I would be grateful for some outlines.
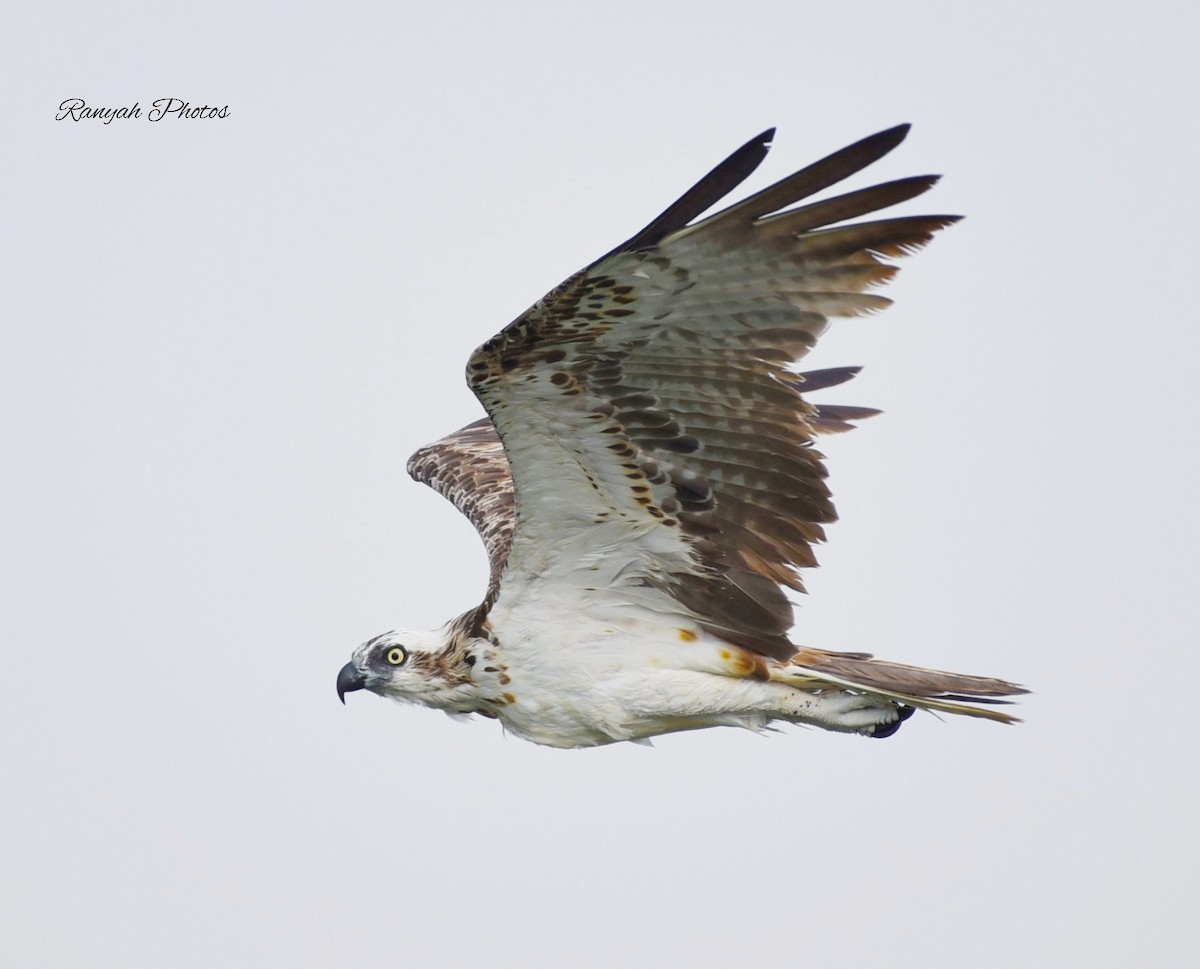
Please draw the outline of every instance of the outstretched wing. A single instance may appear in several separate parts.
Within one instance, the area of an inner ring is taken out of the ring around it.
[[[785,659],[795,651],[786,634],[793,616],[784,588],[802,589],[796,569],[816,564],[811,546],[824,538],[822,525],[834,519],[821,456],[811,445],[815,433],[837,429],[866,411],[834,408],[821,415],[802,393],[852,375],[849,369],[798,375],[788,368],[811,348],[832,318],[881,310],[889,301],[866,290],[890,279],[897,269],[884,260],[914,252],[956,216],[905,217],[837,225],[921,194],[936,182],[936,176],[909,178],[786,209],[871,164],[904,140],[906,125],[869,137],[700,222],[686,224],[749,174],[765,154],[771,132],[749,142],[630,241],[566,281],[471,355],[467,378],[490,415],[508,456],[515,490],[516,528],[499,590],[563,581],[573,588],[619,589],[765,655]]]
[[[480,535],[488,554],[490,570],[488,602],[495,597],[501,574],[508,556],[516,523],[513,483],[504,448],[490,420],[483,418],[415,452],[408,461],[407,470],[414,479],[428,485],[453,503],[470,521]]]
[[[465,515],[478,532],[488,554],[490,573],[487,601],[494,600],[510,549],[517,522],[513,480],[503,445],[490,419],[484,417],[422,448],[410,457],[406,469],[414,479],[429,486],[448,500]],[[852,429],[854,421],[878,414],[873,408],[817,404],[810,422],[815,433],[836,433]],[[808,392],[848,381],[859,371],[859,367],[845,367],[796,374]]]

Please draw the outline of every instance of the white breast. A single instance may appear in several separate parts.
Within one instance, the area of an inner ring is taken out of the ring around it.
[[[494,609],[490,618],[508,684],[509,702],[497,712],[506,728],[532,741],[553,746],[576,747],[644,737],[680,729],[726,724],[760,728],[766,721],[765,712],[778,706],[780,686],[748,678],[729,645],[684,622],[672,622],[629,601],[618,611],[608,602],[581,605],[569,620],[526,622],[524,616],[535,610]]]

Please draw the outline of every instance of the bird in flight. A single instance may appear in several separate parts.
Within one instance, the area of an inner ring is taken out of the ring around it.
[[[817,565],[813,550],[835,515],[816,436],[843,431],[877,410],[814,401],[813,396],[856,375],[856,366],[798,372],[793,365],[813,347],[832,319],[878,312],[891,302],[873,291],[898,271],[891,261],[918,250],[957,216],[906,216],[850,222],[922,194],[938,176],[909,177],[812,201],[810,197],[857,173],[895,148],[908,134],[905,124],[865,138],[706,218],[698,218],[737,187],[766,158],[773,129],[744,144],[634,236],[562,283],[470,355],[465,376],[488,416],[416,452],[408,472],[450,500],[477,528],[490,560],[490,581],[482,603],[433,631],[390,631],[360,644],[337,676],[338,695],[361,689],[457,715],[481,714],[528,741],[556,747],[585,747],[722,724],[760,730],[779,720],[879,738],[892,735],[917,708],[1013,723],[1002,698],[1027,691],[1005,680],[944,672],[793,644],[790,590],[804,591],[797,570]]]

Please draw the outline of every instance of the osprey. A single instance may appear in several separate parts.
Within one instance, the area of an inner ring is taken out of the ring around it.
[[[917,708],[1013,722],[998,698],[1027,691],[1005,680],[955,674],[796,645],[787,637],[794,618],[786,590],[804,590],[796,570],[816,565],[813,548],[835,516],[815,436],[845,430],[877,410],[813,402],[809,395],[851,379],[858,367],[796,372],[791,366],[812,348],[831,318],[878,312],[891,301],[870,291],[897,273],[889,260],[912,253],[958,216],[910,216],[847,222],[925,193],[938,176],[906,178],[791,207],[865,168],[900,144],[909,129],[905,124],[861,140],[704,219],[693,221],[741,183],[767,155],[773,128],[742,146],[633,237],[565,281],[471,355],[465,376],[488,416],[416,452],[408,472],[450,500],[476,527],[490,556],[490,581],[483,602],[433,632],[390,631],[359,645],[336,679],[339,697],[359,688],[459,715],[482,714],[529,741],[557,747],[583,747],[723,724],[760,730],[779,720],[874,737],[890,737]]]

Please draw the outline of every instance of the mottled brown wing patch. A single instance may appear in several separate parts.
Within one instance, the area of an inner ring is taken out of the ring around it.
[[[494,599],[511,544],[516,522],[512,478],[502,442],[490,420],[483,418],[415,452],[408,461],[407,470],[414,479],[429,486],[446,498],[467,517],[480,535],[489,556],[490,574],[487,602]]]

